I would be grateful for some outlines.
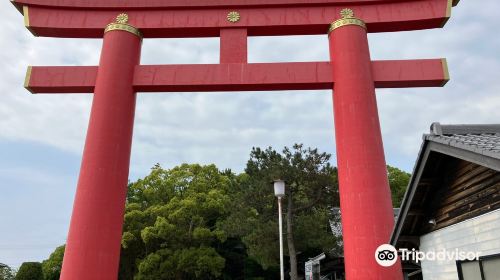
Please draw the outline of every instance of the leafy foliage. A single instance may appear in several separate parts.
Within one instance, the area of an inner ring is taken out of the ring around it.
[[[42,264],[42,269],[44,277],[44,280],[58,280],[60,276],[62,266],[63,256],[64,258],[65,245],[64,245],[57,247],[54,252],[50,255],[48,259],[43,261]]]
[[[14,280],[15,278],[15,271],[7,265],[0,263],[0,280]]]
[[[213,279],[221,276],[226,260],[214,249],[226,241],[227,233],[220,227],[220,223],[229,212],[228,206],[230,198],[228,193],[231,183],[230,178],[219,171],[214,165],[205,166],[184,164],[169,170],[164,170],[158,164],[153,168],[150,175],[134,183],[129,186],[128,198],[122,242],[121,279],[131,279],[134,274],[136,279]],[[129,268],[138,267],[137,271]]]
[[[20,267],[16,275],[16,280],[43,280],[42,264],[38,262],[24,262]]]
[[[138,276],[134,279],[140,280],[153,279],[208,279],[215,278],[221,275],[226,260],[216,252],[214,248],[201,246],[199,247],[193,247],[174,250],[166,249],[160,249],[150,254],[140,263]]]
[[[410,180],[411,174],[394,167],[388,166],[387,165],[389,183],[391,191],[393,207],[400,207],[401,203]]]
[[[241,236],[248,248],[248,254],[255,259],[264,267],[271,267],[279,265],[277,211],[276,200],[273,190],[272,181],[279,178],[286,181],[286,197],[284,202],[287,219],[285,223],[289,223],[293,226],[287,232],[287,247],[292,265],[294,261],[292,257],[296,251],[329,252],[336,249],[336,241],[330,230],[329,221],[332,217],[331,207],[338,205],[337,182],[337,170],[329,164],[330,155],[323,153],[319,153],[317,149],[305,148],[301,145],[294,145],[292,149],[285,147],[281,154],[270,147],[264,150],[257,148],[253,148],[244,173],[238,176],[238,183],[231,193],[233,200],[232,206],[234,210],[226,221],[224,225],[232,235]]]
[[[281,153],[271,148],[263,149],[253,147],[244,173],[236,175],[229,170],[220,171],[213,165],[186,164],[167,170],[156,164],[149,175],[129,185],[124,222],[119,276],[120,280],[179,279],[276,279],[279,274],[278,212],[272,184],[273,180],[278,178],[286,180],[286,196],[283,200],[285,221],[284,226],[291,225],[286,234],[285,249],[288,253],[290,260],[286,267],[296,266],[300,268],[307,258],[325,252],[330,255],[341,255],[342,249],[331,232],[330,223],[335,218],[331,208],[339,205],[336,168],[330,165],[330,155],[301,145],[295,145],[291,148],[285,147]],[[394,206],[400,204],[411,175],[394,167],[387,166]],[[45,280],[59,279],[65,246],[59,246],[41,266]],[[41,279],[42,272],[37,269],[40,264],[25,263],[20,275],[35,271],[33,278],[15,278],[20,279]],[[2,276],[6,268],[0,268],[0,280],[15,279]],[[297,256],[293,262],[290,257],[293,253]]]

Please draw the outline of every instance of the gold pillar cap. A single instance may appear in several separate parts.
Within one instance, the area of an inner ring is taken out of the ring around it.
[[[329,28],[328,33],[329,34],[334,30],[343,26],[350,25],[357,25],[365,29],[366,29],[366,25],[364,21],[360,19],[355,17],[354,14],[353,10],[349,9],[346,8],[341,11],[340,14],[342,18],[339,19],[331,23]]]
[[[142,39],[142,34],[139,30],[139,29],[129,24],[128,23],[128,15],[124,13],[121,14],[120,14],[116,17],[116,21],[107,25],[105,29],[104,33],[106,33],[110,31],[119,30],[129,32],[137,36]]]

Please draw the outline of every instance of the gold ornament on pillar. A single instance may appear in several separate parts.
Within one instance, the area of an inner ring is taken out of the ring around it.
[[[354,11],[351,9],[345,8],[340,11],[341,18],[331,23],[329,28],[328,33],[329,34],[334,30],[343,26],[350,25],[356,25],[366,29],[366,25],[364,21],[354,16]]]
[[[116,17],[115,22],[113,22],[107,25],[105,29],[104,33],[117,30],[124,31],[131,33],[141,38],[142,38],[142,34],[137,28],[133,26],[128,23],[129,18],[128,14],[124,13],[121,13]]]

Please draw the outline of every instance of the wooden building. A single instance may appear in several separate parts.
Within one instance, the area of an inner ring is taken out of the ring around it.
[[[439,260],[423,260],[418,263],[420,269],[406,276],[409,279],[440,280],[500,280],[500,125],[442,125],[435,122],[431,127],[431,133],[424,135],[422,146],[407,190],[401,206],[401,211],[392,234],[390,243],[397,248],[414,249],[423,252],[437,252],[444,251],[450,254],[457,252],[479,252],[479,259],[475,261],[465,261],[453,259]]]

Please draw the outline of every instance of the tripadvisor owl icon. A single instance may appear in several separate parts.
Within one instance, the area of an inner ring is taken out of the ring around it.
[[[398,255],[397,251],[392,245],[388,244],[383,244],[378,247],[375,251],[375,259],[379,265],[386,267],[388,267],[394,265],[397,261]]]

